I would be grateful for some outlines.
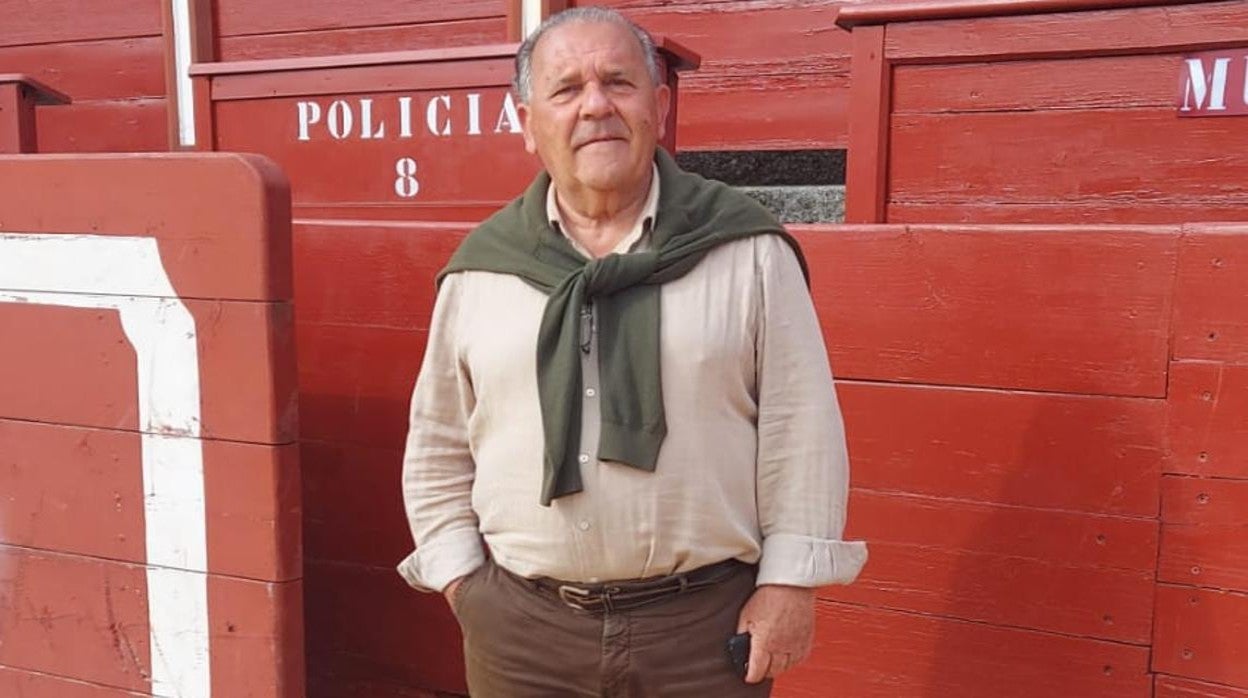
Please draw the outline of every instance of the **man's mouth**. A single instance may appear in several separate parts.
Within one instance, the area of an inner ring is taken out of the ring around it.
[[[617,136],[601,136],[588,139],[576,146],[578,150],[583,147],[597,143],[620,141],[624,141],[627,139]]]

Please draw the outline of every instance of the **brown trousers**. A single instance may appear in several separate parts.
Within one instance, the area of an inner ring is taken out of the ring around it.
[[[717,584],[622,612],[591,613],[574,609],[489,561],[465,580],[457,592],[454,610],[463,631],[468,685],[472,698],[670,698],[767,698],[772,684],[746,685],[730,666],[725,643],[735,633],[738,613],[754,589],[756,569],[742,564]]]

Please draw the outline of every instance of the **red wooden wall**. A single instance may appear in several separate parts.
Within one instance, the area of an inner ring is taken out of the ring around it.
[[[576,5],[607,5],[619,10],[652,31],[672,37],[703,56],[702,67],[683,80],[679,120],[679,148],[690,150],[770,150],[844,148],[847,140],[846,117],[848,102],[850,37],[833,24],[841,2],[789,0],[734,1],[730,0],[579,0]]]
[[[1199,679],[1213,695],[1231,695],[1248,655],[1242,637],[1245,567],[1241,482],[1183,477],[1182,460],[1208,465],[1201,475],[1238,474],[1242,359],[1248,347],[1246,314],[1209,298],[1245,298],[1247,290],[1234,270],[1248,263],[1248,228],[959,226],[810,226],[796,229],[812,263],[815,296],[845,410],[853,471],[849,536],[870,540],[873,557],[857,585],[821,590],[818,648],[810,663],[779,684],[777,696],[893,697],[897,695],[1143,697]],[[433,276],[468,227],[443,224],[306,221],[297,227],[296,280],[300,322],[301,372],[308,508],[309,639],[314,695],[404,695],[414,687],[462,691],[457,628],[440,598],[410,593],[388,568],[409,546],[400,505],[379,500],[398,474],[406,400],[428,328]],[[1212,330],[1224,344],[1213,354],[1201,344]],[[343,269],[368,269],[370,277],[343,275]],[[390,279],[379,298],[375,278]]]
[[[159,0],[110,0],[106,11],[94,0],[40,0],[37,4],[20,0],[0,0],[0,73],[25,73],[72,98],[72,105],[39,107],[38,142],[40,152],[162,151],[168,148],[161,4]]]
[[[296,697],[304,695],[303,597],[290,258],[289,192],[279,171],[258,157],[199,155],[0,157],[0,480],[0,695],[22,697],[181,695]]]
[[[857,127],[861,140],[850,144],[862,167],[879,166],[856,177],[851,154],[847,219],[859,222],[1151,222],[1241,220],[1248,218],[1248,186],[1241,174],[1248,135],[1242,118],[1177,118],[1175,104],[1184,57],[1204,50],[1248,46],[1248,2],[1130,3],[1156,6],[1101,10],[1121,3],[1074,0],[1018,0],[1001,4],[1022,16],[949,17],[938,13],[950,6],[970,7],[975,3],[930,1],[911,4],[934,12],[930,20],[888,11],[889,2],[848,7],[841,17],[852,25],[863,56],[856,69],[884,74],[885,83],[862,72],[850,129]],[[1227,86],[1233,100],[1241,100],[1242,84]],[[880,142],[885,148],[876,158],[867,153]]]
[[[316,0],[294,3],[283,0],[215,0],[218,58],[223,61],[380,52],[506,42],[506,12],[508,5],[504,0],[369,0],[365,2],[345,3],[334,0]]]
[[[997,333],[1003,324],[984,315],[950,317],[951,327],[974,326],[988,336],[957,343],[957,350],[980,347],[984,366],[1010,365],[1007,347],[1016,340],[1028,347],[1026,365],[1038,369],[1111,326],[1114,337],[1100,337],[1095,351],[1115,354],[1113,379],[1094,361],[1053,372],[1048,385],[1017,385],[1047,393],[1078,393],[1105,407],[1108,423],[1083,416],[1039,444],[1063,460],[1037,462],[1021,491],[1030,499],[1050,492],[1038,478],[1062,461],[1082,467],[1060,473],[1063,496],[1095,484],[1085,503],[1016,501],[1010,488],[992,493],[1001,504],[1112,516],[1103,522],[1086,518],[1081,536],[1051,564],[1038,569],[1020,559],[970,575],[971,599],[947,596],[945,609],[959,619],[994,625],[991,634],[1023,628],[1120,644],[1083,647],[1075,672],[1092,683],[1057,688],[1079,695],[1241,696],[1248,692],[1248,585],[1243,577],[1248,516],[1243,508],[1244,367],[1247,287],[1233,273],[1245,248],[1245,227],[1216,223],[1189,224],[1177,239],[1160,226],[1149,233],[1156,255],[1127,246],[1100,260],[1096,243],[1110,228],[1069,240],[1047,286],[1034,288],[1036,308],[987,288],[984,297],[1037,318],[1054,308],[1074,333],[1052,348],[1053,331]],[[921,222],[998,222],[1004,231],[1023,223],[1170,223],[1248,219],[1248,192],[1240,175],[1246,119],[1179,118],[1177,100],[1186,58],[1208,50],[1248,53],[1248,2],[1120,2],[1085,0],[1020,0],[993,5],[937,0],[846,7],[839,20],[854,31],[854,57],[847,217],[854,221]],[[935,598],[914,591],[876,554],[862,584],[847,591],[847,600],[928,611]],[[1102,287],[1100,300],[1070,294],[1066,286],[1080,269]],[[974,258],[981,279],[1014,268],[1008,253]],[[991,443],[1005,414],[993,409],[977,416],[979,444]],[[1098,571],[1086,577],[1068,556],[1095,541]],[[1118,286],[1121,272],[1158,275],[1148,286],[1132,290]],[[1048,265],[1049,258],[1031,244],[1015,253],[1028,267]],[[942,336],[902,354],[903,366],[946,344]],[[972,675],[939,674],[952,694],[965,695]],[[1115,310],[1090,324],[1085,314],[1116,296]],[[948,473],[941,483],[978,481],[982,473],[969,461],[970,475]],[[985,644],[977,671],[991,671],[998,654]],[[911,471],[891,484],[913,486],[921,480]],[[1124,545],[1133,552],[1132,563],[1108,553]],[[1020,674],[1009,678],[1029,687],[1037,682]],[[1240,101],[1242,83],[1227,88]],[[921,432],[945,440],[949,431]],[[1104,530],[1109,521],[1131,528]],[[1095,439],[1079,431],[1097,427]]]

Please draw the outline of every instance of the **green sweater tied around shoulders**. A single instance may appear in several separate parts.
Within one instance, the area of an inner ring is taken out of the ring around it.
[[[539,174],[523,195],[490,217],[468,235],[438,276],[438,283],[449,274],[469,270],[513,274],[549,296],[537,337],[537,379],[545,442],[541,503],[548,507],[554,499],[583,490],[579,459],[581,422],[581,316],[592,304],[597,306],[602,430],[597,457],[653,472],[667,430],[660,376],[660,285],[687,274],[714,246],[755,235],[778,234],[793,248],[808,279],[807,267],[798,244],[763,206],[726,185],[681,170],[664,150],[656,151],[660,193],[649,250],[586,260],[548,221],[545,201],[551,180],[546,172]]]

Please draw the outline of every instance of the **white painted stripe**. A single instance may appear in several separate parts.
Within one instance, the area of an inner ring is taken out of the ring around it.
[[[195,146],[195,119],[192,83],[189,73],[191,54],[190,0],[169,0],[171,4],[173,27],[173,37],[175,52],[175,75],[177,98],[177,110],[180,144],[184,146]]]
[[[528,37],[540,26],[541,22],[545,19],[542,15],[542,0],[522,0],[522,9],[521,13],[522,25],[522,39]]]
[[[19,303],[118,311],[124,332],[136,351],[145,515],[148,597],[153,694],[183,698],[208,698],[211,692],[206,580],[207,553],[198,351],[194,318],[173,291],[154,238],[83,235],[29,235],[0,232],[0,290],[0,303]],[[23,291],[26,286],[38,286],[41,290]],[[82,292],[89,286],[95,293]],[[143,295],[122,295],[139,291]]]
[[[0,289],[102,295],[154,296],[176,298],[177,294],[164,273],[156,240],[149,238],[132,238],[91,235],[22,233],[0,232],[0,244],[5,252],[0,257]],[[161,275],[118,273],[125,268],[160,269]],[[67,261],[75,258],[92,260],[90,264],[74,264]],[[134,240],[143,240],[151,244],[135,244]],[[48,263],[52,260],[66,261]]]

